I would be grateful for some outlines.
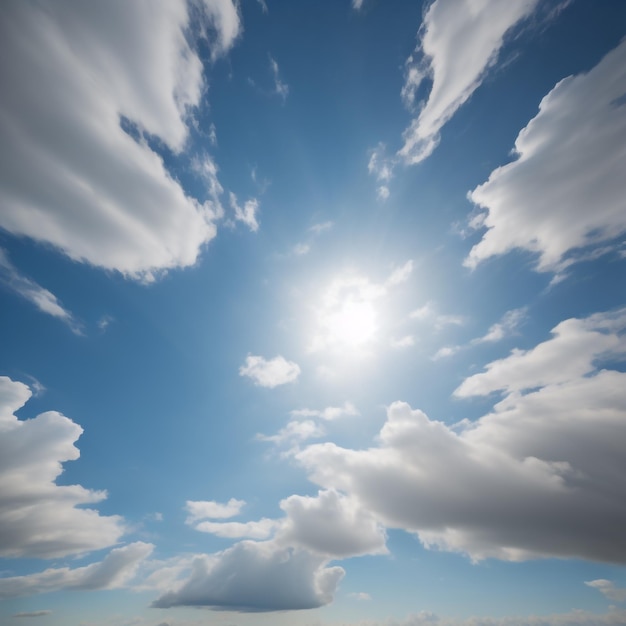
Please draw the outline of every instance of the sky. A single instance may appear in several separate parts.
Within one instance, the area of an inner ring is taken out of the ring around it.
[[[626,613],[626,3],[620,0],[123,0],[4,0],[0,25],[0,623],[15,626],[625,626]]]

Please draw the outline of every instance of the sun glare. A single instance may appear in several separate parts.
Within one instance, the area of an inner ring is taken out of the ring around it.
[[[327,319],[328,325],[328,330],[332,340],[337,343],[352,346],[360,346],[368,342],[373,338],[377,328],[376,321],[376,314],[371,302],[347,300],[340,307],[337,311],[329,315]]]

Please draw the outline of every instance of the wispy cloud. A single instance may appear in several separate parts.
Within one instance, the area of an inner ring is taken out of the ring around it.
[[[271,71],[273,76],[274,84],[274,92],[283,99],[284,103],[289,93],[289,86],[281,80],[279,66],[275,59],[270,55],[269,59]]]
[[[508,31],[533,11],[539,0],[488,0],[478,3],[467,0],[437,0],[428,6],[420,32],[420,39],[417,49],[407,62],[405,83],[402,90],[402,97],[407,107],[413,110],[417,103],[418,90],[425,80],[431,80],[432,84],[428,98],[411,124],[404,132],[404,145],[398,154],[407,163],[417,163],[428,157],[438,145],[440,130],[467,100],[482,82],[489,67],[495,63]]]
[[[259,208],[259,201],[255,198],[251,198],[244,203],[243,207],[239,205],[236,195],[232,192],[230,192],[229,197],[232,210],[233,208],[235,220],[244,223],[253,232],[258,232],[259,226],[257,215]]]
[[[58,319],[65,323],[76,334],[82,334],[81,325],[70,311],[64,308],[56,296],[52,293],[21,273],[12,263],[4,250],[0,247],[0,284],[21,296],[33,304],[42,312]]]

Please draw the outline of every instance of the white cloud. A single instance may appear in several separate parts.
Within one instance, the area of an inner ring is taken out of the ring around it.
[[[64,308],[55,295],[18,271],[16,267],[12,264],[4,250],[0,247],[0,284],[10,289],[32,303],[42,312],[52,316],[66,323],[74,333],[81,334],[80,325],[71,312]]]
[[[268,13],[268,7],[265,1],[266,0],[257,0],[257,1],[260,6],[263,13],[266,14]]]
[[[147,558],[155,547],[151,544],[140,542],[136,542],[126,546],[114,549],[100,562],[73,569],[67,567],[59,568],[51,568],[38,573],[21,576],[0,578],[0,598],[8,598],[64,590],[95,590],[120,588],[126,586],[134,577],[141,562]]]
[[[595,361],[603,356],[626,354],[626,340],[620,332],[626,327],[626,308],[609,314],[596,314],[584,319],[568,319],[558,324],[551,332],[553,337],[530,350],[524,351],[515,348],[507,358],[494,361],[486,366],[485,371],[467,378],[454,393],[459,397],[465,397],[488,394],[500,390],[510,393],[551,385],[558,385],[586,376],[595,370]]]
[[[620,99],[626,90],[626,42],[622,42],[588,73],[565,78],[542,100],[538,113],[519,134],[515,143],[516,160],[491,172],[489,180],[470,192],[469,198],[485,211],[475,225],[488,228],[480,242],[472,248],[464,264],[473,268],[485,259],[518,248],[538,254],[537,271],[559,271],[576,260],[576,254],[585,259],[587,255],[580,250],[591,245],[602,253],[612,248],[598,245],[611,241],[626,231],[623,174],[626,164],[623,148],[626,141],[626,106]]]
[[[364,2],[364,0],[352,0],[352,6],[355,10],[359,11],[362,7]]]
[[[257,216],[259,207],[259,203],[256,198],[252,198],[246,201],[242,208],[238,203],[236,195],[232,192],[229,193],[230,204],[235,214],[235,220],[242,222],[247,225],[252,232],[257,232],[259,227]]]
[[[412,260],[409,260],[403,265],[394,269],[390,276],[388,278],[386,282],[386,286],[395,286],[405,282],[409,279],[412,273],[414,268],[414,264]]]
[[[334,226],[334,222],[330,221],[328,221],[321,223],[317,223],[311,226],[309,229],[311,231],[316,235],[318,235],[325,231],[332,229]]]
[[[413,335],[406,335],[400,338],[391,340],[391,347],[398,349],[402,349],[410,347],[415,345],[415,339]]]
[[[265,542],[243,541],[216,555],[202,555],[195,558],[188,578],[176,588],[166,592],[153,603],[153,607],[166,608],[177,606],[206,606],[214,609],[250,612],[308,609],[325,605],[332,601],[335,590],[344,573],[341,567],[328,567],[325,558],[303,550],[280,546],[272,541]]]
[[[232,498],[226,503],[220,503],[213,501],[187,501],[185,507],[189,515],[185,523],[191,524],[202,519],[225,519],[239,515],[244,505],[245,507],[245,501]]]
[[[300,373],[300,367],[295,363],[287,360],[280,355],[268,360],[260,356],[248,355],[246,359],[245,365],[241,366],[239,370],[240,376],[246,376],[252,379],[257,386],[272,388],[295,381],[298,377]]]
[[[271,442],[279,446],[287,444],[293,447],[308,439],[321,437],[325,434],[324,430],[312,420],[306,420],[302,421],[291,421],[274,435],[269,436],[258,433],[257,438],[263,441]]]
[[[48,411],[28,420],[20,420],[13,414],[30,399],[31,393],[27,386],[6,377],[0,377],[0,502],[0,556],[52,558],[102,549],[118,542],[125,529],[122,518],[118,516],[102,516],[92,508],[84,508],[106,499],[106,491],[96,491],[77,485],[57,485],[55,481],[62,472],[62,462],[79,458],[79,451],[73,444],[83,432],[81,427],[58,412]]]
[[[365,592],[356,592],[348,594],[348,597],[353,598],[360,601],[371,601],[371,595]]]
[[[433,80],[427,101],[420,109],[419,114],[404,132],[404,145],[398,154],[408,163],[417,163],[428,157],[439,143],[440,130],[467,100],[482,82],[487,71],[496,61],[506,35],[509,30],[533,11],[539,0],[511,0],[504,2],[497,0],[437,0],[428,6],[420,32],[420,42],[414,54],[407,60],[407,72],[402,94],[405,103],[410,109],[415,106],[419,89],[425,79]]]
[[[391,158],[387,156],[385,143],[379,143],[378,146],[370,151],[370,158],[368,162],[368,172],[380,182],[388,183],[393,177],[393,172],[395,165],[395,161]]]
[[[424,611],[411,615],[401,620],[388,620],[384,622],[370,621],[362,621],[357,626],[624,626],[626,622],[626,611],[618,609],[611,609],[606,613],[600,614],[576,609],[566,613],[537,616],[473,617],[465,618],[441,617],[432,612]]]
[[[266,518],[260,519],[262,520],[245,522],[211,522],[205,521],[200,523],[195,526],[195,530],[215,535],[224,538],[232,538],[266,539],[272,535],[277,525],[277,521]]]
[[[442,314],[438,313],[436,308],[432,302],[427,302],[426,304],[419,308],[412,311],[409,315],[410,318],[423,322],[428,322],[434,326],[435,330],[441,330],[447,326],[461,326],[465,323],[465,319],[462,316],[450,314]]]
[[[270,63],[270,67],[272,74],[274,82],[274,92],[285,102],[289,92],[289,86],[281,80],[280,76],[280,72],[278,64],[271,55],[269,58]]]
[[[369,554],[387,554],[385,530],[371,513],[359,506],[358,502],[331,489],[319,492],[315,497],[293,495],[283,500],[280,505],[287,517],[276,540],[292,545],[296,545],[311,551],[337,559]]]
[[[294,255],[298,256],[302,256],[307,254],[310,252],[311,248],[310,244],[306,243],[298,243],[293,247],[292,251]]]
[[[359,412],[353,403],[346,401],[342,406],[338,407],[331,406],[327,407],[322,410],[306,409],[298,409],[290,411],[290,415],[295,418],[302,417],[318,417],[327,421],[331,421],[346,416],[354,416],[359,415]]]
[[[435,354],[431,358],[436,361],[441,359],[450,357],[457,353],[461,348],[461,346],[456,345],[454,346],[445,346],[437,350]]]
[[[378,187],[377,188],[377,195],[378,199],[382,201],[386,201],[389,197],[390,195],[390,191],[388,186],[382,185]]]
[[[617,602],[626,602],[626,588],[619,588],[615,586],[613,582],[605,579],[599,579],[585,582],[586,585],[596,589],[604,595],[608,599]]]
[[[0,132],[4,138],[0,174],[0,227],[13,234],[50,244],[74,260],[121,272],[126,276],[150,280],[167,268],[194,265],[202,246],[216,235],[215,214],[211,206],[187,196],[178,182],[168,173],[160,156],[152,150],[145,136],[156,137],[175,152],[183,151],[188,135],[187,117],[199,103],[205,88],[200,58],[188,43],[189,11],[186,1],[78,4],[67,1],[35,3],[7,1],[0,27],[0,72],[3,88],[0,98]],[[208,43],[214,59],[232,46],[240,27],[237,9],[230,0],[206,0],[193,6],[209,35]]]
[[[579,558],[626,564],[626,547],[623,530],[626,525],[626,493],[623,480],[626,468],[621,442],[626,441],[626,373],[600,367],[602,357],[623,358],[626,351],[626,313],[597,314],[584,320],[568,320],[558,325],[555,337],[526,352],[514,352],[505,365],[500,362],[486,366],[487,378],[467,379],[458,395],[483,394],[503,388],[509,394],[476,423],[465,421],[454,427],[429,419],[424,413],[398,401],[390,406],[376,446],[358,451],[328,443],[312,444],[295,455],[318,486],[342,491],[386,526],[415,532],[426,546],[466,553],[474,559],[493,558],[516,560],[543,557]]]
[[[492,325],[484,336],[474,339],[471,343],[473,344],[498,342],[514,333],[520,324],[525,320],[527,312],[526,308],[520,308],[507,311],[499,322]]]

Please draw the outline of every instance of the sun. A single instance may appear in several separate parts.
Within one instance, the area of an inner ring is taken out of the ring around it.
[[[352,347],[357,347],[365,345],[373,339],[376,333],[377,327],[376,312],[371,302],[346,299],[337,309],[326,317],[326,325],[331,343]]]

